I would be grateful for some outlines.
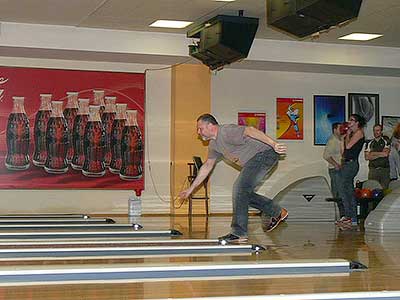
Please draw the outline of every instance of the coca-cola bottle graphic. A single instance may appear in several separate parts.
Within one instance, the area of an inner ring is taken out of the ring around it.
[[[46,141],[46,133],[48,121],[50,117],[51,113],[51,102],[52,94],[40,94],[40,101],[41,101],[39,109],[35,117],[34,132],[34,138],[35,148],[33,156],[32,161],[35,166],[42,167],[44,166],[47,158]]]
[[[125,126],[126,116],[126,112],[127,104],[116,104],[116,116],[114,120],[112,125],[110,142],[111,144],[111,160],[109,168],[110,172],[115,174],[119,174],[122,162],[121,153],[121,145],[122,133]]]
[[[86,125],[84,137],[84,147],[85,155],[84,164],[82,170],[83,175],[90,177],[102,177],[105,173],[104,155],[105,145],[105,131],[101,121],[100,114],[100,106],[89,106],[89,119]]]
[[[24,170],[28,169],[30,165],[29,158],[29,146],[30,140],[29,125],[29,121],[26,114],[24,106],[24,97],[13,97],[13,108],[8,118],[7,128],[6,132],[7,150],[8,150],[5,161],[5,165],[7,169],[12,170]]]
[[[137,122],[137,110],[127,110],[127,118],[125,126],[123,130],[121,142],[121,150],[122,162],[120,172],[120,178],[125,180],[129,180],[138,179],[142,177],[143,171],[142,164],[143,152],[143,148],[141,132]]]
[[[100,117],[101,117],[105,109],[104,92],[104,90],[93,90],[93,105],[96,106],[100,106],[100,111],[99,109]]]
[[[111,152],[110,141],[112,125],[116,115],[116,107],[115,103],[116,101],[116,97],[112,96],[106,96],[105,99],[105,109],[102,116],[101,117],[102,123],[104,127],[106,135],[106,140],[104,158],[105,165],[107,168],[110,164],[111,158]]]
[[[73,151],[74,151],[72,139],[74,121],[77,115],[78,109],[78,92],[67,92],[67,104],[63,112],[64,117],[66,120],[68,127],[68,141],[67,158],[67,162],[70,163],[72,159],[73,155]]]
[[[52,110],[51,115],[47,125],[46,136],[46,141],[47,157],[44,168],[46,172],[53,174],[60,174],[64,173],[68,171],[67,155],[68,145],[68,126],[66,121],[63,115],[63,101],[51,101]]]
[[[74,154],[71,163],[72,168],[76,170],[81,170],[83,166],[84,162],[84,137],[86,125],[88,121],[89,117],[89,99],[79,99],[78,102],[79,110],[74,122],[73,131],[73,142]]]

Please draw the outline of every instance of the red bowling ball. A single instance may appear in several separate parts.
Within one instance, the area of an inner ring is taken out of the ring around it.
[[[360,198],[371,198],[372,196],[372,191],[369,189],[361,189],[361,193],[360,191],[361,195]]]
[[[347,132],[349,128],[349,123],[347,122],[345,122],[341,124],[340,127],[340,133],[341,135],[345,135]]]
[[[354,192],[354,196],[357,198],[361,198],[361,190],[363,189],[359,188],[356,188]]]

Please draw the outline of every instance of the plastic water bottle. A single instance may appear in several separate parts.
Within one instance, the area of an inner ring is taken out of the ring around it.
[[[130,196],[129,199],[129,209],[128,214],[130,217],[133,216],[141,216],[142,211],[141,207],[141,203],[140,192],[138,193],[136,190],[136,194]]]

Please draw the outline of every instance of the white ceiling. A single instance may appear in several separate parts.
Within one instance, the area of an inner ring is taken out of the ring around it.
[[[270,28],[266,24],[265,0],[238,0],[234,2],[216,2],[212,0],[0,0],[0,22],[9,22],[43,24],[64,25],[95,28],[115,29],[137,31],[152,31],[180,33],[184,34],[189,28],[176,30],[151,28],[147,25],[158,19],[175,19],[193,21],[200,23],[205,21],[218,14],[237,15],[238,10],[244,10],[244,16],[257,17],[261,20],[256,38],[261,39],[286,40],[294,40],[294,38]],[[374,46],[400,47],[400,0],[364,0],[357,20],[340,28],[335,28],[313,40],[309,38],[303,41],[344,44],[358,44]],[[341,41],[336,38],[353,32],[381,33],[383,37],[367,42],[357,42]]]

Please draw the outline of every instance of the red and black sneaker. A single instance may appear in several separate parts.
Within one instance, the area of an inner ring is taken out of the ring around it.
[[[288,217],[288,212],[286,209],[282,208],[280,215],[277,217],[272,217],[269,225],[266,229],[267,232],[269,232],[273,230],[283,221]]]

